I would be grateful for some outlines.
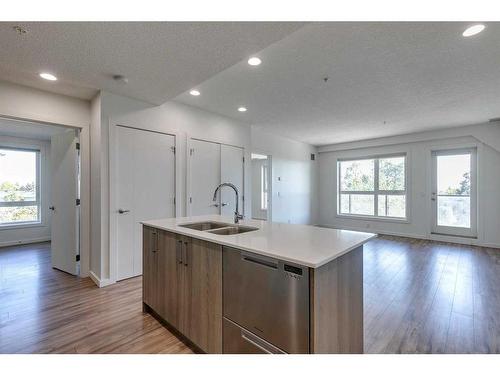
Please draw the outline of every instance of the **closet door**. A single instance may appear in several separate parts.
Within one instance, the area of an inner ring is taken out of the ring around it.
[[[234,184],[237,188],[239,192],[239,210],[240,214],[243,214],[243,197],[244,189],[243,191],[244,181],[244,153],[243,149],[235,146],[221,145],[221,182],[228,182]],[[231,189],[226,187],[221,190],[221,214],[230,216],[234,214],[236,208],[235,199],[235,192]]]
[[[189,177],[189,185],[190,189],[188,203],[188,212],[190,216],[216,214],[220,214],[219,199],[215,202],[212,201],[214,191],[220,183],[221,178],[220,145],[216,143],[192,139],[190,142],[189,159],[190,166]]]
[[[174,152],[175,136],[125,127],[117,126],[116,135],[117,143],[116,156],[117,164],[116,181],[117,207],[113,210],[112,215],[116,215],[116,228],[117,280],[121,280],[142,274],[142,230],[141,221],[175,216],[175,156]]]

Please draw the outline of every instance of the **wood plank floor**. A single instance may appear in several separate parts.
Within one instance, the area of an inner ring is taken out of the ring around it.
[[[500,353],[500,250],[383,236],[366,243],[364,253],[365,353]],[[79,279],[50,268],[50,244],[46,243],[0,249],[0,353],[192,353],[191,349],[150,316],[142,313],[141,294],[141,278],[130,279],[102,289],[97,288],[90,279]]]

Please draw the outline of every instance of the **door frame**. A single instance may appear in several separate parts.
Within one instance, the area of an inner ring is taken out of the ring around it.
[[[431,235],[460,237],[474,239],[478,239],[479,217],[478,181],[479,171],[479,164],[478,160],[479,148],[477,145],[452,145],[441,147],[436,146],[431,149],[430,156],[430,208],[429,212],[431,216],[430,225],[431,223],[430,232]],[[437,198],[434,194],[437,187],[437,156],[442,155],[459,155],[461,154],[471,154],[471,186],[470,201],[471,215],[470,219],[471,225],[470,229],[457,227],[437,226]]]
[[[186,183],[185,208],[186,216],[191,216],[191,208],[189,200],[191,196],[191,158],[190,151],[192,147],[192,140],[207,142],[222,145],[234,147],[242,149],[244,158],[243,163],[243,178],[242,185],[243,191],[241,192],[243,199],[243,203],[242,207],[241,214],[245,215],[245,207],[247,203],[247,198],[245,194],[245,185],[246,181],[245,177],[246,173],[246,158],[247,160],[246,150],[244,146],[238,145],[217,141],[206,139],[188,135],[186,142]],[[219,181],[221,180],[221,176],[219,176]]]
[[[258,149],[252,149],[251,154],[254,153],[268,156],[267,157],[268,185],[268,198],[267,217],[267,221],[270,222],[272,221],[273,188],[273,172],[272,163],[273,155],[266,152]],[[250,207],[252,207],[253,202],[250,202]],[[253,192],[251,192],[250,196],[253,197]],[[253,175],[251,173],[251,179],[253,179]],[[251,186],[253,186],[253,182],[252,180]]]
[[[117,174],[118,158],[117,152],[118,152],[117,127],[123,127],[140,131],[144,131],[172,136],[174,137],[175,152],[174,153],[174,189],[175,203],[174,217],[180,216],[180,206],[177,184],[179,180],[178,172],[180,172],[178,155],[179,149],[179,136],[175,132],[161,131],[110,122],[109,127],[109,200],[108,204],[109,224],[109,280],[101,278],[101,283],[100,287],[106,286],[117,282],[117,264],[118,260],[117,253],[117,215],[113,215],[118,206],[117,202],[118,194]]]
[[[19,121],[25,123],[56,126],[79,131],[80,155],[80,197],[81,201],[80,206],[79,235],[80,264],[78,277],[88,277],[90,272],[90,208],[91,204],[90,199],[90,123],[88,127],[75,126],[63,123],[59,123],[47,121],[42,121],[35,118],[28,118],[5,115],[0,113],[0,119]],[[41,200],[41,205],[44,204]]]

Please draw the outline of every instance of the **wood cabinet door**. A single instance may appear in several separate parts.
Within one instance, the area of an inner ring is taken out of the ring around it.
[[[158,293],[159,305],[157,313],[170,324],[179,329],[179,321],[178,317],[180,308],[179,291],[182,287],[182,282],[180,269],[182,266],[180,262],[181,249],[182,243],[179,237],[172,233],[165,231],[159,231],[159,238],[158,263]]]
[[[143,228],[143,302],[156,311],[158,307],[158,295],[157,291],[158,277],[157,249],[158,245],[158,232],[156,229],[145,226]]]
[[[181,306],[182,312],[182,332],[201,349],[208,353],[222,353],[222,247],[216,244],[192,238],[183,238],[184,251],[183,264],[183,293]]]

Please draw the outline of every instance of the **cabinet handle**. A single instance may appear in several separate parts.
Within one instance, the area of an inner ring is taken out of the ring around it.
[[[188,257],[187,250],[188,242],[184,242],[183,261],[182,261],[186,267],[187,265],[188,267]]]
[[[151,250],[154,254],[156,251],[157,234],[157,232],[151,232],[152,237]]]
[[[182,240],[178,240],[177,242],[176,251],[176,259],[178,264],[182,264],[182,247],[183,243]]]

